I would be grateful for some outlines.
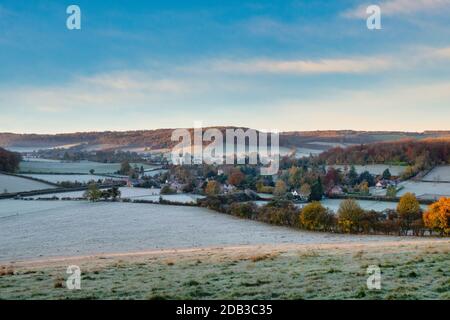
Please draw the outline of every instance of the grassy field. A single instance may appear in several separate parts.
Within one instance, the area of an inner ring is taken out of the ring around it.
[[[103,163],[88,161],[71,162],[55,161],[43,161],[39,160],[26,161],[22,161],[20,164],[19,171],[22,173],[42,173],[46,174],[50,173],[67,174],[69,173],[74,174],[88,174],[92,168],[97,174],[110,174],[114,173],[120,169],[120,163]],[[146,169],[151,169],[156,167],[145,164],[136,164],[140,168],[141,165]],[[136,165],[132,163],[129,165],[133,166]]]
[[[28,179],[15,176],[0,174],[0,193],[9,193],[22,192],[54,188],[54,186],[49,184]]]
[[[388,242],[361,245],[355,244],[294,245],[264,246],[245,246],[201,249],[163,250],[143,253],[97,256],[28,262],[3,267],[0,279],[0,299],[237,299],[450,299],[450,262],[449,258],[450,242],[430,240],[426,242],[410,242],[406,243]],[[81,290],[69,290],[65,287],[66,267],[73,264],[80,266],[82,273]],[[368,290],[366,284],[367,279],[366,268],[370,265],[378,265],[382,271],[381,290]]]

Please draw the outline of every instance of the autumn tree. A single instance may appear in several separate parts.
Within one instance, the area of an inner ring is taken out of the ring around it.
[[[311,194],[311,188],[309,184],[308,183],[304,183],[301,187],[299,192],[301,197],[305,199],[309,199],[309,198]]]
[[[361,219],[363,215],[364,211],[357,202],[356,200],[352,199],[346,199],[341,202],[337,213],[338,215],[338,223],[343,232],[349,233],[358,232]]]
[[[301,211],[299,217],[300,225],[306,229],[311,230],[318,230],[329,231],[333,224],[333,214],[329,212],[326,208],[322,206],[320,202],[315,201],[305,206]]]
[[[370,191],[368,182],[367,181],[363,181],[359,186],[359,190],[361,194],[365,195],[369,195]]]
[[[239,186],[243,181],[245,177],[241,170],[237,169],[234,169],[228,178],[229,185],[230,184],[235,186]]]
[[[210,181],[208,181],[208,182],[205,189],[205,193],[209,196],[214,196],[219,194],[220,192],[220,186],[219,182],[212,180]]]
[[[287,191],[287,187],[285,182],[283,180],[279,179],[276,183],[273,193],[277,196],[281,196],[285,195]]]
[[[401,197],[399,202],[397,206],[397,211],[401,220],[404,231],[406,233],[409,231],[414,220],[421,219],[421,210],[420,205],[415,195],[411,193],[406,193]]]
[[[429,206],[428,210],[423,214],[423,221],[426,227],[430,229],[440,233],[442,235],[450,235],[450,198],[445,198],[443,197],[438,201]]]
[[[341,175],[339,171],[332,167],[329,167],[325,176],[324,177],[324,181],[325,189],[327,193],[336,185],[340,184],[341,182]]]
[[[386,190],[386,196],[390,198],[395,198],[397,194],[397,187],[395,186],[388,186]]]
[[[302,174],[302,170],[295,166],[294,166],[290,168],[288,172],[288,181],[289,185],[293,188],[296,188],[300,187],[301,183]]]
[[[21,155],[18,153],[8,151],[2,148],[0,148],[0,171],[9,172],[14,172],[19,168],[19,164],[22,159]]]

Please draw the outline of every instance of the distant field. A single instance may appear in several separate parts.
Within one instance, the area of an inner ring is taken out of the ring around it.
[[[72,162],[52,161],[21,161],[19,171],[22,173],[71,173],[88,174],[92,168],[97,174],[111,174],[117,172],[120,168],[120,163],[103,163],[87,161]],[[143,164],[144,169],[150,169],[155,168],[154,166]],[[141,164],[137,164],[140,169]],[[135,164],[130,164],[133,166]]]
[[[5,192],[9,193],[22,192],[55,188],[52,185],[23,178],[12,176],[0,174],[0,194]]]
[[[87,183],[91,181],[95,181],[107,179],[114,179],[118,180],[121,178],[112,178],[103,176],[87,174],[72,174],[74,175],[66,174],[22,174],[22,175],[46,181],[53,183],[66,182],[66,181],[73,182]]]
[[[357,200],[357,201],[364,210],[368,210],[383,211],[387,209],[396,209],[398,203],[396,202],[381,201],[361,200]],[[336,212],[338,211],[340,204],[343,200],[339,199],[326,199],[321,201],[322,205]],[[422,209],[425,209],[429,206],[425,205],[421,205]]]
[[[380,212],[389,209],[396,209],[398,203],[396,202],[385,201],[363,200],[356,200],[359,205],[365,210],[374,210]],[[340,204],[343,200],[341,199],[324,199],[320,201],[323,206],[331,210],[335,213],[338,211]],[[268,201],[254,201],[255,205],[261,206],[265,205],[269,203]],[[297,204],[296,207],[301,208],[307,204]],[[425,209],[429,206],[425,205],[421,205],[422,209]]]
[[[436,200],[443,196],[450,197],[450,183],[443,183],[425,182],[406,181],[399,184],[404,187],[398,194],[398,196],[401,196],[408,192],[413,193],[419,198],[423,199],[427,199]]]
[[[423,181],[450,182],[450,166],[438,166],[431,171],[422,179]]]
[[[134,200],[145,200],[157,202],[159,201],[160,195],[160,189],[154,188],[150,189],[146,188],[130,187],[120,187],[119,189],[122,198],[128,198]],[[204,196],[192,194],[173,194],[169,195],[161,195],[164,200],[182,203],[190,203],[194,202],[198,199],[204,198]],[[55,196],[59,198],[65,197],[72,198],[80,198],[84,195],[84,191],[71,191],[73,192],[58,193],[42,195],[35,196],[30,198],[49,197]]]
[[[351,244],[339,243],[323,245],[288,245],[240,246],[212,248],[152,251],[133,254],[102,255],[89,257],[17,264],[9,268],[13,274],[0,277],[0,299],[390,299],[450,299],[450,278],[449,241],[431,241],[424,242],[382,242],[374,244]],[[81,270],[81,290],[68,290],[65,286],[67,265],[78,265]],[[381,290],[368,290],[367,285],[367,266],[376,265],[381,269]]]
[[[406,168],[405,166],[391,165],[376,164],[372,165],[354,165],[355,169],[356,170],[358,174],[360,174],[365,171],[367,171],[372,174],[375,175],[380,175],[387,169],[389,169],[390,173],[395,176],[399,176],[403,173]],[[350,171],[351,165],[332,165],[326,167],[333,167],[336,169],[340,169],[344,171],[346,167],[348,171],[349,169]]]

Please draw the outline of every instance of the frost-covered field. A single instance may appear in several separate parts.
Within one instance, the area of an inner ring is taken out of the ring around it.
[[[381,201],[361,200],[357,200],[357,201],[361,207],[365,210],[373,210],[381,212],[387,209],[396,209],[398,203],[394,202]],[[323,205],[333,211],[336,212],[338,211],[340,204],[343,200],[341,199],[326,199],[321,201],[322,205]],[[422,209],[426,209],[428,207],[425,205],[421,205]]]
[[[354,165],[356,171],[360,174],[365,171],[367,171],[372,174],[375,175],[380,175],[387,169],[389,169],[390,173],[395,176],[399,176],[403,173],[406,168],[405,166],[387,165],[379,164],[375,164],[373,165]],[[340,169],[345,172],[345,169],[350,170],[351,166],[352,165],[333,165],[331,166],[326,166],[329,167],[333,167],[336,169]]]
[[[423,181],[450,182],[450,166],[439,166],[437,167],[436,167],[431,171],[422,179]]]
[[[66,174],[22,174],[23,176],[27,176],[47,181],[53,183],[65,182],[67,181],[74,182],[87,183],[91,181],[97,182],[99,180],[104,181],[102,180],[106,179],[120,180],[120,178],[115,178],[96,175],[87,174],[81,175],[83,174],[76,174],[72,175]]]
[[[33,160],[31,161],[22,161],[20,164],[20,172],[25,173],[74,173],[85,174],[90,173],[91,168],[96,171],[93,173],[104,174],[111,174],[117,172],[120,168],[120,163],[103,163],[87,161],[72,162],[54,161],[39,161]],[[151,169],[156,167],[149,165],[143,164],[144,169]],[[141,164],[137,164],[140,169]],[[131,164],[133,166],[135,165]]]
[[[396,209],[397,205],[398,204],[395,202],[379,201],[365,200],[356,200],[361,207],[365,210],[373,210],[381,212],[387,209]],[[320,201],[323,206],[331,210],[337,214],[340,204],[343,200],[341,199],[325,199]],[[258,206],[262,206],[268,204],[268,201],[253,201]],[[296,207],[303,208],[306,204],[297,204]],[[422,209],[426,209],[428,207],[425,205],[421,205]]]
[[[313,142],[309,142],[309,144],[327,146],[325,147],[333,148],[337,147],[346,148],[346,147],[356,145],[356,143],[346,143],[332,142],[314,141]]]
[[[398,194],[398,196],[401,196],[408,192],[413,193],[419,198],[424,199],[429,199],[436,200],[443,196],[450,196],[450,183],[444,183],[424,182],[406,181],[399,184],[405,187]]]
[[[146,252],[103,255],[74,258],[19,262],[10,265],[11,274],[0,277],[0,299],[43,299],[56,300],[79,299],[168,299],[223,299],[228,300],[317,299],[414,300],[450,300],[448,287],[450,264],[448,257],[450,241],[430,239],[426,241],[393,242],[395,241],[355,244],[342,243],[332,244],[301,244],[237,246],[228,247],[175,250],[154,250]],[[82,271],[81,290],[67,290],[64,285],[67,267],[72,264],[79,266]],[[367,288],[367,269],[368,265],[379,265],[382,271],[381,290],[371,290]]]
[[[28,179],[12,176],[0,174],[0,193],[5,193],[5,191],[8,193],[22,192],[54,188],[54,186],[44,183],[35,181]]]
[[[121,193],[121,198],[128,198],[134,200],[143,200],[159,202],[160,194],[160,189],[153,188],[151,189],[143,188],[122,187],[118,188]],[[161,195],[164,200],[175,202],[184,203],[194,203],[198,199],[205,198],[201,195],[189,194],[174,194],[172,195]],[[54,196],[60,198],[66,197],[69,198],[79,198],[83,197],[84,191],[75,191],[71,192],[59,193],[41,195],[30,197],[36,199],[40,197],[52,197]]]
[[[160,174],[163,174],[169,171],[166,169],[156,169],[154,170],[146,170],[144,174],[147,176],[156,176]]]
[[[279,244],[288,243],[303,244],[347,242],[352,243],[364,243],[376,241],[400,241],[402,238],[379,236],[347,235],[308,232],[282,227],[273,226],[254,221],[236,218],[228,215],[220,214],[204,208],[145,204],[100,202],[92,203],[81,201],[42,201],[0,200],[0,261],[6,261],[55,256],[67,256],[111,252],[124,252],[164,248],[186,248],[225,245],[260,244]],[[403,238],[410,241],[412,238]]]

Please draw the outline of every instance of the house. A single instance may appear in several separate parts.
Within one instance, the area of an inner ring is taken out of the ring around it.
[[[335,185],[337,186],[334,186],[330,189],[329,194],[332,195],[343,195],[344,193],[344,192],[341,186]]]
[[[291,192],[292,196],[294,197],[298,197],[299,195],[299,193],[295,190]]]
[[[234,192],[236,189],[237,188],[232,185],[228,184],[224,184],[222,187],[223,194],[224,192],[225,194]]]
[[[179,183],[175,181],[176,182],[171,182],[169,185],[171,189],[178,191],[176,192],[181,192],[184,186],[184,184]]]
[[[126,178],[126,187],[136,187],[140,185],[143,181],[139,179],[132,179],[128,178],[127,180]]]
[[[379,189],[385,189],[390,186],[392,186],[396,187],[398,183],[398,181],[394,180],[386,180],[385,179],[378,181],[376,184],[376,188]]]
[[[376,185],[376,189],[382,189],[386,188],[386,184],[384,184],[382,180],[381,180],[377,182]]]

